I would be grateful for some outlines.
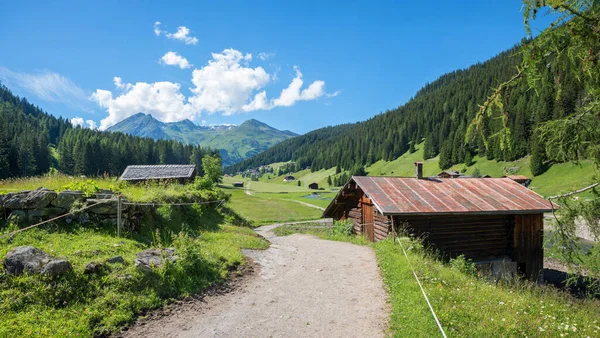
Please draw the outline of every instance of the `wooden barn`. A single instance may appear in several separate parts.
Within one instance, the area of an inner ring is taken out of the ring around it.
[[[125,170],[119,179],[124,181],[135,182],[166,180],[172,180],[177,181],[180,183],[187,183],[193,181],[196,175],[196,165],[129,165]]]
[[[543,269],[543,213],[551,210],[551,204],[541,196],[508,178],[469,178],[459,179],[432,177],[421,178],[422,168],[417,167],[417,178],[354,176],[347,182],[324,212],[323,216],[338,219],[351,219],[354,223],[354,233],[364,234],[373,242],[383,239],[393,231],[404,229],[424,239],[426,243],[435,247],[451,257],[461,255],[477,261],[490,261],[508,259],[516,263],[518,271],[531,280],[540,280]]]
[[[233,185],[233,187],[244,187],[244,182],[234,182]]]
[[[318,183],[314,182],[308,185],[309,189],[316,190],[320,189],[319,188]]]

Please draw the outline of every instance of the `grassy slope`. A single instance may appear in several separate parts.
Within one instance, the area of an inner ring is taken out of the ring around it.
[[[597,174],[592,163],[588,161],[583,161],[578,165],[567,163],[555,164],[548,171],[541,175],[533,178],[531,188],[542,195],[547,196],[578,189],[588,185]],[[529,167],[530,158],[526,157],[512,162],[492,161],[476,156],[473,165],[467,168],[464,164],[452,166],[451,170],[463,171],[466,167],[466,174],[472,174],[477,167],[482,175],[488,174],[493,177],[503,177],[506,168],[515,168],[513,174],[517,174],[532,177]],[[414,162],[423,160],[423,144],[419,144],[415,153],[411,154],[407,152],[394,161],[379,161],[365,169],[370,176],[376,176],[385,175],[410,177],[414,176]],[[440,171],[438,157],[424,161],[424,176],[436,176]]]
[[[0,273],[0,337],[33,336],[91,336],[95,333],[117,331],[142,311],[164,305],[174,298],[187,296],[223,279],[232,268],[246,262],[240,248],[264,249],[269,245],[249,229],[226,225],[211,224],[209,231],[189,222],[188,227],[193,236],[173,238],[165,232],[168,222],[160,224],[163,235],[147,240],[147,236],[130,235],[124,238],[116,238],[113,227],[103,227],[95,224],[90,227],[73,225],[47,226],[16,234],[12,239],[0,238],[0,258],[13,248],[22,245],[33,245],[56,257],[67,259],[73,264],[74,271],[54,280],[36,275],[9,276]],[[155,270],[151,273],[142,273],[133,266],[136,253],[161,243],[161,236],[163,245],[176,247],[178,251],[178,262]],[[125,263],[109,265],[99,275],[84,274],[85,265],[93,261],[102,262],[117,255],[123,256]],[[199,212],[192,218],[202,224],[203,214]],[[170,219],[173,214],[163,209],[162,214]]]

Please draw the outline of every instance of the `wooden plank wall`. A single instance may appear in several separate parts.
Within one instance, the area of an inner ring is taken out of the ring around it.
[[[525,276],[531,280],[540,281],[543,279],[543,214],[528,214],[524,215],[515,215],[514,242],[513,246],[515,259],[518,263],[518,267]]]
[[[467,258],[473,259],[497,256],[512,255],[512,239],[513,216],[496,215],[484,216],[480,215],[466,216],[458,216],[444,215],[442,216],[418,216],[408,217],[396,216],[394,222],[398,228],[406,222],[408,231],[421,238],[452,257],[463,254]]]
[[[374,215],[373,219],[374,223],[374,242],[384,239],[389,235],[391,228],[391,221],[388,216],[381,215],[374,207]]]
[[[362,234],[362,227],[361,223],[362,221],[361,208],[359,207],[353,207],[355,208],[351,208],[348,212],[348,219],[351,219],[354,225],[353,226],[353,230],[355,234]]]

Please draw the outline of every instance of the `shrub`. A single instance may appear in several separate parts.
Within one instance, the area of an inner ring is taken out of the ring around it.
[[[477,273],[476,265],[470,259],[466,259],[464,255],[461,255],[453,259],[450,259],[450,266],[454,269],[460,272],[470,275],[476,275]]]
[[[350,220],[342,220],[338,221],[334,221],[333,228],[332,226],[331,233],[334,235],[341,235],[348,236],[352,235],[353,225],[352,221]]]

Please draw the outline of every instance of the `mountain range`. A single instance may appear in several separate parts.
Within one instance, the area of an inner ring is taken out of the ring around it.
[[[231,165],[258,154],[280,142],[299,135],[287,130],[281,131],[255,119],[251,119],[244,122],[240,126],[230,125],[200,126],[187,119],[176,122],[161,122],[149,114],[137,113],[108,128],[112,132],[120,132],[134,136],[147,137],[155,139],[174,140],[187,144],[197,144],[219,150],[221,154],[224,166]]]

